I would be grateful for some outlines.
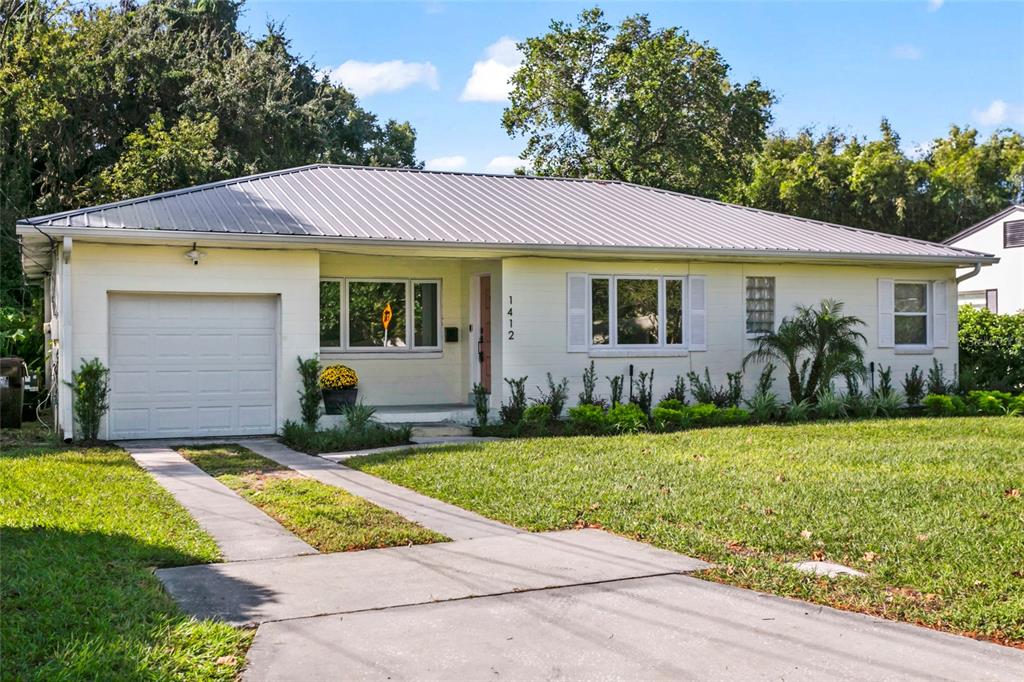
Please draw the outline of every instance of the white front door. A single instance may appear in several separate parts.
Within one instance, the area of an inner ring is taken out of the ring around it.
[[[276,393],[277,305],[275,297],[142,294],[111,294],[109,298],[110,409],[108,416],[109,439],[271,434],[276,431]]]

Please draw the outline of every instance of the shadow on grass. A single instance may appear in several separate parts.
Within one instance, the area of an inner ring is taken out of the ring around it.
[[[485,449],[486,443],[476,443],[444,444],[440,443],[426,447],[419,447],[389,451],[351,457],[339,462],[344,466],[359,470],[366,466],[398,462],[415,457],[425,457],[442,452],[446,454],[463,454],[478,453]]]
[[[251,634],[220,623],[193,620],[178,609],[151,571],[156,566],[182,566],[204,560],[169,547],[149,544],[126,535],[95,532],[78,533],[43,527],[27,528],[5,527],[0,530],[3,553],[3,568],[0,585],[3,604],[2,635],[4,679],[150,679],[171,678],[232,679],[237,673]]]

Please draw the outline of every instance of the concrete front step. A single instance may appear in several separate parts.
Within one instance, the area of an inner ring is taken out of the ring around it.
[[[452,437],[467,437],[473,435],[473,430],[471,426],[453,423],[410,423],[413,439],[449,438]]]

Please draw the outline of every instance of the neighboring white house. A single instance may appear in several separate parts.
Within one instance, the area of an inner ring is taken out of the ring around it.
[[[531,395],[549,373],[570,379],[570,402],[575,402],[584,369],[594,360],[599,377],[653,370],[655,396],[663,395],[677,375],[709,368],[717,383],[739,368],[758,333],[774,328],[797,306],[836,297],[865,322],[867,362],[893,367],[897,379],[914,366],[941,362],[951,377],[957,363],[955,270],[997,261],[985,253],[756,210],[625,183],[317,165],[204,185],[142,198],[18,221],[26,273],[44,280],[46,326],[58,396],[59,428],[71,436],[70,392],[63,383],[82,359],[97,357],[111,369],[112,396],[102,436],[113,438],[272,433],[298,414],[297,356],[347,364],[360,374],[359,397],[376,406],[431,405],[464,413],[474,383],[486,385],[494,407],[503,400],[504,379],[527,375]],[[380,316],[387,305],[393,314],[387,329]],[[756,368],[747,374],[748,387],[756,381]]]
[[[999,257],[999,264],[986,268],[974,276],[961,282],[958,294],[959,304],[985,308],[1000,313],[1013,313],[1024,309],[1024,205],[1017,204],[983,220],[951,237],[944,242],[959,247],[993,254]]]

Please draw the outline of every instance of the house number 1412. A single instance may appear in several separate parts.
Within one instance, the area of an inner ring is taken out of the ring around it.
[[[512,298],[513,297],[509,296],[509,306],[506,314],[507,318],[508,325],[507,338],[510,340],[514,340],[515,334],[513,327],[513,317]]]

